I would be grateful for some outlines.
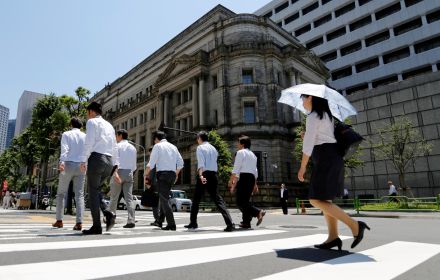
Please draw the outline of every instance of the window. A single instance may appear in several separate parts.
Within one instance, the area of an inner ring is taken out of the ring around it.
[[[368,84],[366,83],[364,84],[358,85],[347,89],[346,92],[347,95],[349,95],[359,91],[367,90],[368,88]]]
[[[418,28],[422,26],[422,22],[421,18],[417,18],[417,19],[407,22],[398,26],[394,28],[394,32],[395,36],[397,36]]]
[[[374,68],[378,66],[379,66],[379,58],[377,57],[357,64],[355,66],[357,74],[358,73]]]
[[[420,75],[421,75],[432,72],[432,68],[431,65],[427,65],[427,66],[413,70],[408,71],[403,73],[402,76],[402,77],[404,80],[410,78]]]
[[[399,81],[397,76],[392,76],[390,77],[374,81],[373,81],[372,85],[374,89],[375,88],[379,86],[385,85]]]
[[[440,47],[440,36],[438,36],[431,39],[418,43],[414,45],[415,51],[415,53],[419,53],[427,51],[435,48]]]
[[[176,96],[177,101],[177,105],[183,104],[182,103],[182,96],[181,92],[178,92]]]
[[[212,78],[212,81],[213,89],[216,89],[218,86],[218,82],[217,75],[214,75],[210,78]]]
[[[299,18],[299,12],[298,12],[294,14],[286,18],[285,18],[284,22],[286,25],[290,23]]]
[[[343,15],[344,14],[345,14],[354,9],[355,9],[355,3],[353,2],[335,11],[335,16],[336,18]]]
[[[146,147],[146,137],[145,136],[141,136],[140,139],[140,145],[142,145],[142,146]]]
[[[263,16],[263,17],[268,18],[269,18],[273,15],[272,11],[270,11]]]
[[[383,55],[383,58],[384,64],[387,64],[410,56],[410,52],[409,47],[408,47]]]
[[[346,35],[346,30],[345,26],[343,27],[338,29],[328,34],[327,35],[327,41],[330,41],[344,35],[345,33]]]
[[[372,21],[371,17],[369,14],[368,16],[354,22],[349,25],[350,32],[358,29],[362,27],[371,23]]]
[[[282,83],[282,74],[279,70],[277,73],[277,81],[278,85],[280,85],[281,87]]]
[[[189,101],[192,100],[192,87],[189,87],[188,92],[188,99]]]
[[[256,122],[255,106],[255,102],[245,102],[244,105],[244,123],[248,124],[252,124]]]
[[[323,39],[324,38],[320,37],[318,38],[307,43],[306,42],[306,47],[309,49],[311,49],[322,44],[323,44]]]
[[[188,128],[187,123],[187,119],[185,118],[186,119],[182,119],[182,124],[180,128],[181,129],[183,130],[187,130]]]
[[[156,117],[156,110],[157,109],[153,108],[151,109],[150,110],[150,120],[154,120]]]
[[[323,0],[321,1],[322,5],[324,5],[332,1],[333,0]]]
[[[401,10],[400,2],[397,2],[397,3],[390,6],[379,11],[375,13],[376,19],[377,20],[379,20],[388,16]]]
[[[275,13],[278,13],[288,7],[289,3],[287,0],[286,2],[275,8]]]
[[[389,30],[387,30],[385,31],[380,33],[372,36],[368,38],[365,39],[365,42],[367,47],[381,42],[386,40],[390,38]]]
[[[424,0],[405,0],[404,3],[405,1],[405,6],[408,7],[409,7],[423,1]]]
[[[188,92],[187,90],[183,90],[182,93],[182,97],[183,95],[182,99],[182,103],[186,103],[187,102],[189,98],[188,97]]]
[[[133,128],[133,123],[134,125],[133,119],[130,119],[130,129]]]
[[[430,23],[440,20],[440,10],[438,10],[436,11],[426,15],[427,21],[429,23]]]
[[[144,115],[142,114],[141,113],[139,119],[140,117],[140,124],[143,124],[144,122]]]
[[[327,16],[321,17],[321,18],[313,22],[315,28],[316,28],[332,20],[332,15],[331,13],[329,14],[325,15]]]
[[[295,31],[295,36],[297,37],[311,30],[311,25],[309,24],[300,28]]]
[[[282,21],[281,21],[277,23],[276,24],[280,27],[282,27]]]
[[[332,74],[331,72],[332,80],[336,80],[352,75],[352,70],[351,66],[344,68],[333,72]]]
[[[243,69],[242,72],[242,83],[245,84],[252,84],[254,83],[253,78],[253,70],[251,69]]]
[[[366,4],[372,1],[373,0],[358,0],[359,6],[365,5]]]
[[[357,42],[348,46],[341,48],[341,56],[344,56],[350,54],[359,50],[362,48],[362,45],[360,41],[358,42]]]
[[[302,14],[305,15],[318,8],[319,6],[319,4],[317,0],[316,2],[315,2],[312,4],[303,9],[302,10]]]
[[[217,127],[218,123],[218,111],[216,110],[214,110],[214,123]]]
[[[188,125],[188,129],[191,130],[193,129],[193,117],[191,116],[187,118]]]
[[[337,58],[337,53],[338,52],[334,51],[333,52],[326,54],[320,57],[321,60],[326,63]]]

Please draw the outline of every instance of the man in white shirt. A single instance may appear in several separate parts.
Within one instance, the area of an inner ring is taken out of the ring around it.
[[[146,182],[148,177],[149,179],[151,169],[156,168],[157,183],[159,196],[160,211],[165,215],[167,222],[167,227],[162,227],[163,221],[160,221],[156,224],[163,230],[169,230],[174,231],[176,230],[176,226],[173,213],[169,203],[171,187],[175,184],[179,174],[184,165],[183,160],[176,146],[168,142],[165,138],[165,133],[161,131],[156,131],[153,136],[154,142],[155,144],[151,153],[149,163],[148,162],[144,178]]]
[[[110,184],[110,211],[116,214],[116,210],[120,194],[122,189],[128,213],[128,217],[127,224],[122,227],[126,228],[135,228],[135,210],[133,207],[133,199],[132,195],[133,185],[133,174],[137,167],[136,165],[137,161],[137,152],[134,146],[128,142],[128,134],[126,130],[122,129],[117,131],[116,136],[119,161],[118,172],[115,172]]]
[[[89,200],[90,208],[93,220],[93,224],[91,228],[87,230],[83,230],[83,234],[89,235],[92,234],[102,234],[100,214],[100,207],[106,218],[106,231],[110,230],[113,226],[115,222],[115,214],[111,212],[103,199],[103,195],[101,191],[103,185],[107,179],[111,176],[113,171],[115,172],[119,163],[115,133],[113,126],[101,117],[102,112],[102,108],[100,104],[96,102],[91,102],[87,108],[87,114],[88,120],[86,126],[86,136],[84,150],[80,159],[81,163],[80,167],[83,172],[87,171],[87,179],[89,194]]]
[[[76,209],[76,223],[73,230],[82,230],[82,226],[84,209],[84,194],[85,172],[80,171],[80,157],[83,152],[86,134],[81,131],[82,125],[82,121],[77,118],[72,118],[70,124],[72,129],[63,133],[61,140],[61,148],[59,168],[60,172],[59,177],[59,183],[57,193],[56,222],[51,226],[58,228],[63,228],[64,199],[69,187],[70,182],[73,180],[73,187],[75,195]]]
[[[254,153],[250,150],[251,142],[250,138],[247,136],[240,136],[238,142],[238,151],[237,151],[231,176],[228,185],[232,194],[236,188],[237,189],[236,196],[236,203],[242,213],[243,221],[238,225],[242,228],[251,228],[251,221],[253,217],[257,217],[258,219],[256,226],[260,225],[266,212],[254,206],[250,201],[251,195],[259,191],[256,182],[258,176],[257,163],[257,158]]]
[[[397,190],[395,186],[394,186],[392,181],[390,179],[387,183],[389,187],[389,190],[388,195],[391,196],[390,201],[397,201],[397,199],[395,198],[397,195]]]
[[[199,177],[197,180],[193,201],[191,209],[190,224],[184,226],[189,229],[195,229],[198,227],[197,220],[197,216],[199,209],[199,204],[202,196],[206,189],[210,195],[211,199],[216,205],[223,217],[227,226],[224,230],[228,232],[233,231],[235,228],[232,219],[223,199],[218,193],[217,188],[218,183],[217,174],[218,167],[217,164],[218,153],[214,146],[211,145],[208,141],[208,134],[204,131],[197,133],[197,142],[199,145],[197,148],[196,153],[198,165],[198,173]]]

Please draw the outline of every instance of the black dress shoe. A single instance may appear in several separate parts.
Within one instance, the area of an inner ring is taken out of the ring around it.
[[[252,226],[248,223],[243,223],[243,222],[239,224],[239,227],[245,229],[250,229],[251,227]]]
[[[127,223],[127,224],[122,227],[125,228],[134,228],[135,226],[135,224],[133,223]]]
[[[190,229],[197,229],[198,227],[198,225],[193,223],[191,223],[187,225],[184,225],[185,228]]]
[[[358,221],[359,230],[358,231],[358,235],[353,237],[355,238],[351,246],[351,248],[355,248],[362,240],[364,235],[365,228],[366,229],[370,230],[369,226],[365,223],[361,221]]]
[[[165,227],[160,228],[165,231],[176,231],[176,226],[172,226],[168,225]]]
[[[235,225],[233,224],[229,225],[223,230],[226,232],[231,232],[235,230]]]
[[[104,213],[106,220],[106,231],[107,231],[111,230],[114,225],[115,225],[116,215],[109,211],[106,210],[102,213]]]
[[[155,226],[161,228],[162,228],[162,223],[161,223],[157,221],[154,222],[149,225]]]
[[[85,235],[95,235],[102,234],[102,228],[100,228],[92,226],[91,228],[87,230],[83,230],[82,233]]]
[[[324,243],[320,244],[314,245],[315,248],[322,249],[330,249],[337,246],[339,251],[341,250],[342,246],[342,241],[339,237],[329,242]]]

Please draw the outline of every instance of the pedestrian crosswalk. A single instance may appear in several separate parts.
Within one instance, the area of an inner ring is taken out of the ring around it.
[[[326,234],[319,232],[306,233],[303,231],[272,226],[231,232],[223,232],[224,226],[206,226],[194,231],[186,230],[183,226],[188,219],[188,212],[176,216],[176,221],[180,221],[177,232],[162,232],[144,222],[150,219],[149,214],[138,215],[138,222],[135,228],[127,230],[118,225],[105,235],[93,236],[83,236],[77,232],[72,232],[70,224],[61,229],[52,229],[48,224],[0,224],[0,279],[42,279],[53,278],[57,275],[62,279],[97,279],[109,277],[113,279],[241,279],[362,279],[378,279],[389,280],[405,273],[440,254],[440,244],[401,241],[383,242],[373,242],[359,251],[355,252],[313,249],[313,245],[325,240]],[[346,249],[353,239],[349,236],[341,236]]]

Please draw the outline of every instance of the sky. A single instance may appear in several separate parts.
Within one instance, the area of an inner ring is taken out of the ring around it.
[[[124,74],[210,10],[219,4],[237,13],[253,13],[271,0],[168,0],[164,1],[150,0],[79,0],[72,1],[63,0],[0,0],[0,104],[10,109],[10,119],[15,119],[19,99],[24,90],[48,94],[49,93],[73,95],[76,88],[80,86],[87,88],[94,93]]]

